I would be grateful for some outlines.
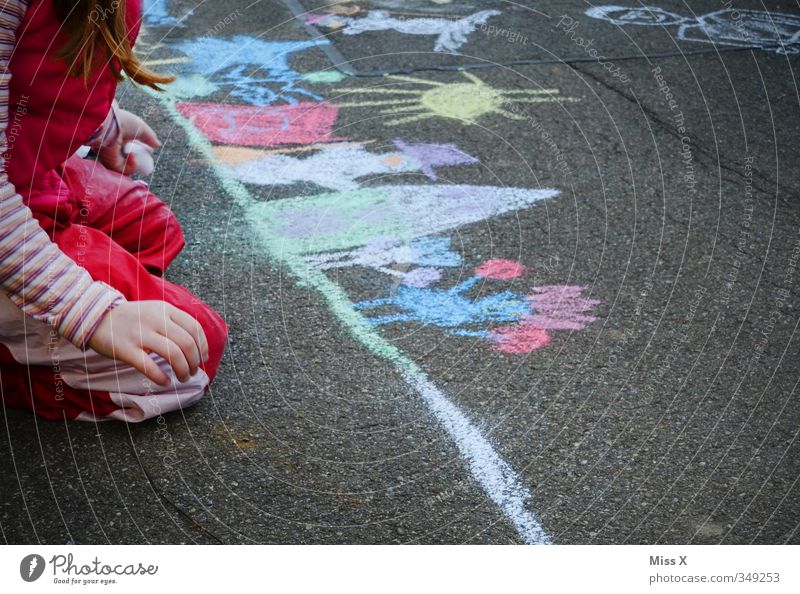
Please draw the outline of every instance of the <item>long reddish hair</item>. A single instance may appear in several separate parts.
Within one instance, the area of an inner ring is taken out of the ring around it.
[[[162,76],[143,66],[135,54],[129,41],[125,13],[125,0],[53,0],[68,40],[60,50],[57,56],[68,64],[71,73],[86,79],[98,62],[106,62],[117,80],[123,80],[123,72],[131,80],[158,90],[162,90],[159,85],[171,82],[174,78]]]

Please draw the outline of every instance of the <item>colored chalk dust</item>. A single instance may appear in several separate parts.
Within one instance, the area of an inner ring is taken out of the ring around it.
[[[386,121],[386,125],[392,126],[440,117],[457,120],[467,124],[473,124],[481,117],[488,115],[498,115],[514,120],[525,120],[517,106],[529,104],[575,102],[579,99],[560,96],[558,89],[495,89],[469,72],[461,71],[470,82],[445,83],[413,77],[390,75],[387,79],[399,80],[430,87],[426,89],[389,88],[342,89],[342,96],[354,94],[387,96],[386,100],[370,100],[339,103],[337,107],[382,107],[380,114],[401,116]],[[504,105],[512,105],[507,110]]]
[[[483,338],[495,351],[507,354],[526,354],[550,344],[552,330],[582,330],[597,318],[586,314],[601,302],[582,297],[583,287],[564,285],[534,287],[532,294],[524,295],[506,290],[473,300],[465,294],[468,290],[486,280],[505,282],[520,278],[528,271],[519,261],[493,258],[476,267],[474,276],[448,289],[432,287],[441,277],[440,269],[425,267],[406,272],[390,296],[358,302],[353,305],[359,311],[388,307],[398,309],[399,313],[367,318],[372,325],[382,325],[411,322],[441,328],[451,335]]]

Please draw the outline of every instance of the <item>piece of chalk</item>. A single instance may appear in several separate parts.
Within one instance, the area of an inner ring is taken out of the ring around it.
[[[132,154],[136,163],[135,173],[144,176],[152,174],[154,167],[154,162],[152,154],[152,149],[147,145],[138,140],[134,140],[125,144],[123,148],[123,154],[126,155]]]

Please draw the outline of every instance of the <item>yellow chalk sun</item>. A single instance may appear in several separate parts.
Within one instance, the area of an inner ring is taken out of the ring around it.
[[[359,101],[338,104],[339,108],[350,107],[383,107],[380,113],[386,115],[399,114],[410,114],[386,121],[387,125],[398,125],[438,117],[455,119],[471,124],[484,115],[496,114],[515,120],[527,119],[520,113],[519,104],[527,104],[566,102],[574,102],[578,99],[560,96],[558,89],[514,90],[492,88],[479,78],[466,71],[461,72],[471,82],[443,83],[413,77],[390,75],[386,77],[431,87],[426,89],[383,89],[379,88],[348,90],[347,94],[392,95],[385,100]],[[503,105],[511,105],[507,110]]]

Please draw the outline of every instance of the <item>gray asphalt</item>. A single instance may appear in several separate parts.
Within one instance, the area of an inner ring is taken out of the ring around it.
[[[675,28],[616,26],[583,16],[583,1],[488,5],[503,11],[496,24],[528,41],[475,31],[459,57],[432,54],[432,37],[381,33],[330,37],[341,56],[358,72],[400,69],[438,83],[464,82],[463,73],[430,68],[480,63],[485,67],[469,71],[496,90],[556,88],[576,103],[520,105],[525,122],[490,113],[471,125],[442,118],[389,127],[375,107],[341,108],[335,133],[387,147],[398,137],[407,142],[453,142],[482,163],[441,169],[439,183],[559,188],[562,195],[546,203],[457,229],[452,243],[467,264],[445,272],[440,286],[452,286],[488,257],[518,259],[532,268],[528,285],[580,284],[598,304],[595,321],[581,331],[553,333],[552,344],[523,356],[494,352],[482,341],[411,322],[382,326],[379,332],[412,358],[485,434],[530,492],[528,507],[557,544],[800,543],[798,364],[800,261],[800,98],[797,87],[800,58],[757,49],[715,52],[712,45],[674,39]],[[55,423],[5,409],[0,437],[0,533],[6,543],[520,543],[518,532],[478,485],[456,446],[390,363],[370,353],[331,312],[324,298],[265,255],[243,213],[159,102],[125,85],[118,94],[124,107],[144,113],[164,142],[150,187],[179,214],[188,245],[168,274],[222,312],[231,329],[230,343],[211,393],[194,408],[138,425]],[[150,25],[146,39],[165,43],[204,35],[262,34],[264,39],[306,39],[309,33],[278,0],[255,4],[234,0],[224,3],[169,2],[173,16],[194,9],[182,28]],[[388,280],[365,268],[331,272],[354,302],[386,294]],[[349,76],[340,82],[312,86],[325,99],[344,104],[346,91],[395,84],[384,78]],[[557,28],[563,14],[580,22],[576,31],[619,68],[620,76],[589,60],[583,48]],[[486,7],[457,0],[444,5],[417,0],[402,10],[462,16]],[[299,73],[331,69],[330,57],[316,48],[293,55],[290,63]],[[249,188],[262,201],[320,192],[319,187]],[[800,15],[794,2],[764,2],[769,10]],[[670,88],[676,107],[670,108],[653,69]],[[391,0],[359,1],[358,6],[391,9]],[[569,168],[560,170],[550,137],[554,138]],[[236,8],[246,16],[214,30]],[[507,287],[486,282],[472,297]],[[685,14],[682,1],[657,4]],[[763,8],[761,2],[741,2],[736,8]],[[326,3],[302,0],[308,10]]]

